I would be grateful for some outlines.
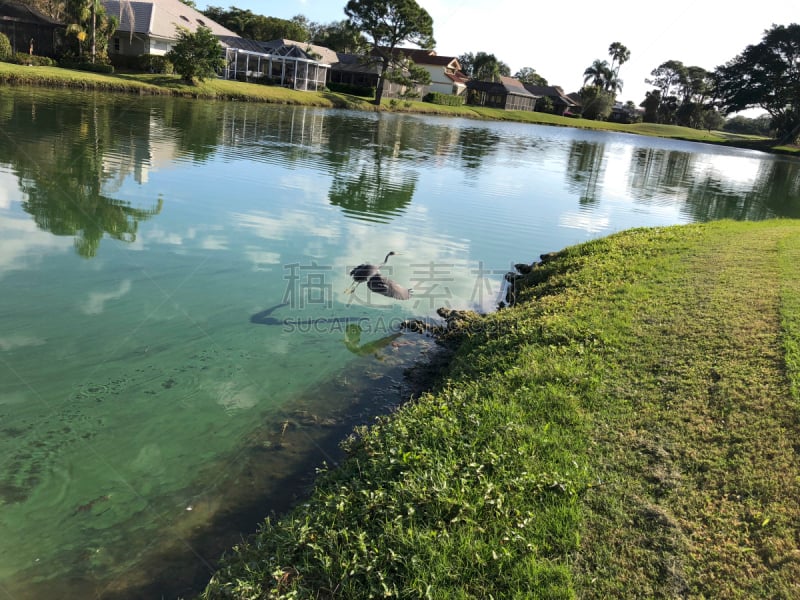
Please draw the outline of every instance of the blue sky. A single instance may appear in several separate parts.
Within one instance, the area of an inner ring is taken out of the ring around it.
[[[583,83],[582,73],[596,58],[608,59],[607,49],[612,42],[619,41],[631,50],[631,60],[621,67],[620,76],[624,82],[621,99],[640,103],[649,87],[643,80],[662,62],[672,59],[711,70],[737,55],[748,45],[760,42],[764,31],[773,25],[800,22],[800,2],[796,0],[763,0],[756,5],[716,0],[673,0],[668,3],[627,3],[578,0],[563,3],[564,15],[559,15],[552,2],[526,2],[516,0],[416,0],[433,18],[437,54],[451,56],[480,51],[492,53],[511,67],[512,74],[522,67],[532,67],[551,84],[562,86],[567,92],[577,91]],[[247,9],[259,14],[287,19],[300,13],[312,21],[325,23],[344,19],[345,0],[213,0],[196,4],[201,10],[209,5]]]

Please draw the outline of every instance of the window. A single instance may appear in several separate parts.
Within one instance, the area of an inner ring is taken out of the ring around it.
[[[184,15],[180,15],[180,18],[185,21],[188,22],[190,22],[188,18]]]
[[[203,20],[198,18],[197,21],[200,25],[205,27],[206,25],[206,24]]]
[[[119,37],[114,37],[113,40],[113,49],[115,53],[120,53],[121,51],[121,42]]]

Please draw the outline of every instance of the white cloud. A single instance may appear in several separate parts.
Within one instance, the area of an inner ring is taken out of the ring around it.
[[[11,206],[12,198],[18,194],[19,190],[17,181],[17,177],[13,174],[8,172],[0,171],[0,209],[9,209]]]
[[[73,238],[66,236],[57,236],[39,229],[31,218],[13,218],[0,215],[0,277],[6,272],[16,270],[23,270],[35,267],[45,255],[70,251],[73,247]]]
[[[44,339],[32,336],[22,335],[12,335],[0,337],[0,351],[10,351],[19,348],[26,347],[39,346],[46,343]]]
[[[597,234],[607,230],[610,225],[610,218],[606,215],[597,214],[588,212],[581,212],[569,211],[561,214],[559,218],[559,226],[569,228],[582,230],[592,234]]]
[[[206,237],[202,240],[200,245],[202,249],[209,250],[228,250],[228,241],[224,237],[211,235]]]
[[[305,235],[332,239],[338,237],[339,233],[338,228],[313,215],[309,212],[301,211],[287,211],[278,216],[273,216],[265,212],[235,213],[231,216],[235,224],[251,230],[260,237],[272,240],[283,240],[289,238],[294,233],[299,232]]]
[[[105,308],[105,304],[111,301],[118,300],[127,294],[132,288],[131,280],[127,279],[122,281],[117,289],[109,292],[91,292],[88,299],[80,309],[87,315],[95,315],[104,312]]]

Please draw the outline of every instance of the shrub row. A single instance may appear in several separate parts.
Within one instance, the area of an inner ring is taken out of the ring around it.
[[[442,105],[453,106],[463,106],[465,101],[464,96],[456,96],[435,92],[430,92],[423,97],[423,101],[425,102]]]
[[[56,66],[57,64],[55,60],[45,56],[33,55],[23,52],[17,52],[0,59],[6,62],[23,65],[42,66]]]
[[[8,37],[4,34],[0,32],[0,61],[5,61],[12,55],[13,51]]]
[[[84,61],[81,58],[71,57],[60,58],[58,62],[58,66],[65,68],[90,72],[106,74],[114,73],[114,69],[113,65],[100,62],[93,63]]]
[[[164,74],[174,74],[174,66],[165,56],[151,55],[127,56],[125,55],[113,54],[110,59],[115,68],[145,73]]]
[[[4,34],[0,32],[0,61],[24,65],[43,66],[54,66],[56,61],[48,57],[28,54],[24,52],[14,52],[13,48],[8,37]]]
[[[373,86],[360,86],[343,83],[336,83],[330,82],[327,86],[330,91],[362,97],[369,98],[374,98],[376,93],[376,88]]]

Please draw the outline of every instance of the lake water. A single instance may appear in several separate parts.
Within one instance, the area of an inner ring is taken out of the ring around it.
[[[0,591],[13,598],[172,597],[201,589],[221,552],[271,511],[286,510],[312,480],[315,465],[337,461],[336,443],[357,423],[389,410],[409,391],[402,370],[431,353],[431,340],[399,331],[398,322],[407,317],[433,317],[438,306],[489,310],[495,305],[503,275],[515,262],[535,260],[539,254],[635,226],[665,225],[724,218],[800,217],[800,160],[652,138],[509,123],[23,89],[0,88],[0,94]],[[349,270],[363,261],[379,263],[392,250],[386,274],[415,291],[410,301],[396,301],[370,293],[364,285],[348,296]]]

